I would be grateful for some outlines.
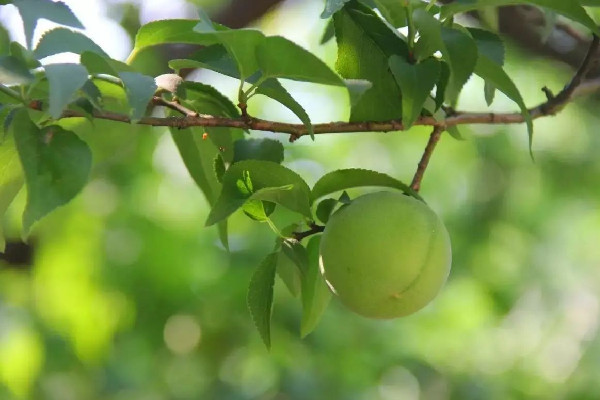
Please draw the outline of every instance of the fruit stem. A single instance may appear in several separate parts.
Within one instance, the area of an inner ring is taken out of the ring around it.
[[[416,172],[411,183],[410,187],[417,193],[420,189],[422,180],[425,172],[427,168],[432,154],[442,134],[445,130],[445,126],[435,126],[431,134],[428,142],[425,149],[420,161]]]

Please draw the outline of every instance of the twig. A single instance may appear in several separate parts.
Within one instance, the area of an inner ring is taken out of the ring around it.
[[[294,232],[293,234],[293,238],[299,242],[305,238],[314,234],[320,233],[323,232],[325,227],[314,223],[310,225],[310,229],[302,232]]]
[[[178,112],[188,117],[198,117],[199,115],[198,113],[184,106],[176,101],[169,101],[159,96],[154,96],[152,99],[152,103],[157,106],[163,106]]]
[[[308,131],[305,125],[270,121],[257,118],[230,118],[205,115],[188,115],[191,111],[169,102],[164,105],[174,108],[183,113],[184,117],[145,117],[135,123],[143,125],[171,127],[177,128],[202,127],[228,127],[248,130],[267,131],[288,134],[296,138],[308,135]],[[532,119],[556,114],[570,101],[574,98],[600,90],[600,78],[584,81],[585,76],[591,67],[593,57],[599,46],[599,39],[595,36],[586,57],[581,66],[571,81],[560,93],[541,104],[528,110]],[[454,111],[441,121],[429,116],[420,117],[413,125],[445,127],[467,124],[512,124],[523,123],[525,119],[521,113],[500,113],[464,112]],[[332,122],[313,125],[314,134],[320,134],[359,132],[378,132],[401,131],[405,129],[400,119],[384,121],[343,122]],[[132,123],[128,115],[105,111],[95,110],[93,114],[94,118],[110,120],[127,123]],[[73,110],[65,110],[60,118],[85,117],[84,113]],[[41,101],[34,101],[29,105],[31,109],[41,110],[43,105]]]
[[[431,134],[428,142],[425,149],[418,166],[410,186],[415,192],[419,191],[423,177],[429,163],[432,154],[441,136],[444,131],[444,127],[439,126],[435,126]]]

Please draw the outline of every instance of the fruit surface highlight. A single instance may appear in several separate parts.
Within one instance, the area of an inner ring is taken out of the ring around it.
[[[404,316],[415,312],[426,306],[438,293],[447,279],[451,264],[451,248],[449,235],[442,221],[425,203],[398,192],[378,192],[359,197],[330,217],[323,234],[320,249],[320,266],[329,285],[347,308],[366,317],[383,319]]]

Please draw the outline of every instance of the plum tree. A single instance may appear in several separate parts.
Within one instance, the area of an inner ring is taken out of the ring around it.
[[[320,250],[320,264],[327,281],[344,305],[356,313],[373,318],[391,318],[403,316],[416,312],[428,304],[437,294],[447,279],[451,264],[451,247],[448,232],[439,217],[423,202],[398,192],[378,192],[359,197],[349,205],[343,207],[331,217],[324,230]]]

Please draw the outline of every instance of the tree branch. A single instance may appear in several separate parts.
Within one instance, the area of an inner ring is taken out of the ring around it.
[[[314,234],[320,233],[324,231],[325,227],[314,223],[310,225],[310,229],[300,232],[293,232],[293,238],[297,241],[299,242],[305,238]]]
[[[199,115],[175,102],[171,102],[155,97],[152,101],[182,113],[183,117],[144,117],[135,123],[144,125],[170,127],[182,129],[193,127],[229,127],[247,130],[268,131],[289,134],[292,141],[309,134],[305,125],[263,120],[246,115],[241,118],[229,118],[206,115]],[[585,58],[578,70],[568,85],[555,97],[551,97],[545,102],[529,110],[532,119],[555,114],[575,97],[599,90],[600,86],[600,78],[584,81],[585,77],[591,69],[594,58],[600,46],[600,40],[595,35]],[[490,113],[454,111],[447,118],[440,120],[427,116],[419,117],[413,125],[420,125],[446,128],[450,126],[468,124],[510,124],[523,123],[525,119],[521,113]],[[387,121],[335,122],[317,124],[313,125],[314,134],[320,134],[354,132],[378,132],[399,131],[406,130],[401,120],[389,120]],[[110,120],[127,123],[132,123],[128,115],[106,111],[96,110],[92,113],[94,118]],[[60,118],[85,117],[84,113],[74,110],[65,110]],[[44,104],[38,100],[34,100],[27,105],[32,109],[43,110]]]
[[[424,174],[428,166],[430,159],[435,148],[441,136],[444,131],[444,127],[440,126],[435,126],[431,134],[421,159],[410,186],[415,192],[419,191]]]

